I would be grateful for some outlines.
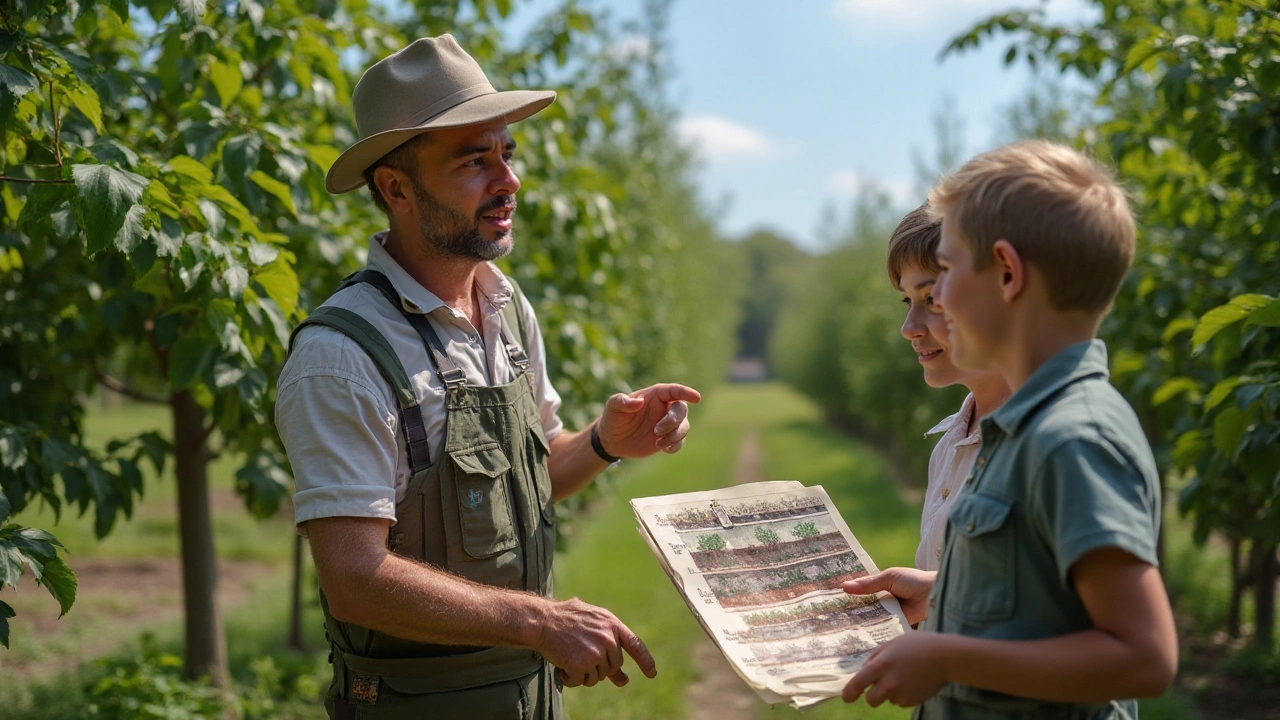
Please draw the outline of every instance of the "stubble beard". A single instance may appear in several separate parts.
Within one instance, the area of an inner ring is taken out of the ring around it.
[[[493,240],[486,238],[480,228],[480,214],[513,202],[510,196],[500,196],[478,210],[476,218],[469,218],[464,214],[437,201],[418,184],[413,182],[415,197],[418,205],[420,218],[420,233],[425,244],[444,256],[484,262],[496,260],[510,253],[514,246],[513,232],[508,231]]]

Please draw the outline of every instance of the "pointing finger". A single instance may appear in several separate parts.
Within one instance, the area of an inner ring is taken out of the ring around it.
[[[618,635],[623,649],[633,658],[644,675],[649,678],[656,678],[656,663],[653,657],[643,642],[623,624],[619,621]]]

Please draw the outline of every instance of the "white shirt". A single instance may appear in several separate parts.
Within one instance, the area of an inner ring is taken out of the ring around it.
[[[946,523],[951,509],[977,457],[981,447],[979,422],[969,422],[974,410],[974,397],[969,393],[958,412],[944,419],[928,432],[926,436],[942,432],[942,436],[931,453],[921,526],[921,541],[915,555],[916,567],[923,570],[938,570]]]
[[[300,524],[315,518],[346,516],[395,519],[395,506],[405,495],[410,477],[406,446],[392,390],[364,350],[346,335],[326,327],[308,327],[299,334],[279,379],[275,419],[295,477],[295,523]],[[457,312],[415,281],[384,249],[386,230],[373,236],[368,250],[368,266],[384,274],[398,291],[405,311],[428,315],[446,347],[448,356],[465,372],[468,385],[489,386],[512,383],[517,374],[500,339],[502,309],[514,294],[511,285],[493,263],[481,263],[475,276],[481,302],[482,326],[478,331],[464,314]],[[363,282],[336,293],[323,304],[354,311],[384,335],[404,365],[423,415],[432,461],[439,457],[445,436],[445,391],[418,333],[377,289]],[[531,307],[522,305],[534,397],[548,442],[564,429],[557,414],[562,400],[548,379],[543,338]],[[518,328],[508,328],[509,337],[519,342]]]

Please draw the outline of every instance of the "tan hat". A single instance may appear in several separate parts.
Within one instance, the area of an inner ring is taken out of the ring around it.
[[[420,39],[370,67],[357,83],[352,96],[359,141],[342,153],[326,174],[326,189],[335,195],[365,186],[364,171],[382,157],[411,138],[426,131],[488,122],[500,119],[513,123],[533,115],[553,103],[557,94],[552,91],[496,91],[474,59],[465,52],[450,34]]]

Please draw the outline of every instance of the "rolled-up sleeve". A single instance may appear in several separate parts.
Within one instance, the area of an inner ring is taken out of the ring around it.
[[[309,328],[302,334],[282,377],[277,394],[276,423],[295,477],[295,520],[301,531],[308,520],[327,517],[362,517],[395,519],[397,452],[396,420],[387,388],[380,388],[372,379],[379,376],[375,365],[354,342],[327,328]]]

